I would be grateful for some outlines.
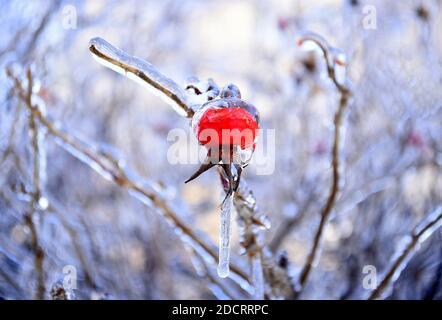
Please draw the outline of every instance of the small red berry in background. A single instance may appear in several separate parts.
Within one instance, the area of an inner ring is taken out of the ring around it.
[[[326,153],[328,148],[326,143],[322,140],[319,140],[315,145],[313,149],[313,154],[317,156],[321,156],[325,154]]]
[[[425,146],[425,141],[422,135],[419,131],[415,130],[411,130],[408,135],[407,138],[407,144],[411,145],[415,147],[421,148]]]
[[[290,23],[290,19],[286,17],[282,16],[279,16],[277,22],[278,28],[280,31],[284,31],[288,28]]]

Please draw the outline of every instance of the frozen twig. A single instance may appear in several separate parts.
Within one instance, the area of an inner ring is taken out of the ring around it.
[[[192,117],[194,113],[188,97],[185,91],[176,83],[172,79],[168,78],[156,69],[153,65],[146,61],[128,54],[101,38],[95,38],[90,41],[89,49],[99,62],[115,71],[127,76],[128,77],[150,89],[156,89],[153,93],[161,93],[163,97],[167,99],[166,102],[170,103],[180,115],[185,115],[188,117]]]
[[[341,83],[337,78],[336,69],[336,65],[345,66],[346,62],[344,59],[337,54],[340,50],[329,45],[325,39],[318,35],[314,33],[309,32],[300,36],[297,44],[301,45],[308,41],[315,43],[320,49],[324,56],[326,64],[328,75],[334,84],[336,88],[340,93],[348,98],[351,94],[348,82]]]
[[[332,184],[325,205],[321,211],[320,223],[314,237],[313,244],[299,278],[299,293],[302,291],[307,281],[312,268],[317,258],[320,247],[322,236],[329,219],[330,214],[335,204],[340,188],[340,164],[341,134],[342,124],[345,110],[346,110],[351,93],[347,82],[342,83],[337,79],[336,70],[336,64],[341,65],[343,62],[334,57],[332,53],[338,49],[333,48],[321,37],[315,34],[309,33],[301,37],[299,43],[300,45],[307,41],[311,41],[318,45],[322,52],[326,63],[328,75],[333,82],[340,95],[339,105],[334,116],[334,132],[332,152]]]
[[[45,257],[44,252],[39,242],[39,238],[36,226],[34,222],[35,213],[40,201],[42,192],[41,189],[41,168],[42,164],[41,157],[41,145],[39,140],[40,130],[33,113],[29,111],[29,128],[31,139],[32,169],[32,189],[31,198],[28,211],[25,214],[24,219],[26,226],[30,229],[31,245],[34,255],[34,265],[37,277],[37,290],[34,297],[39,300],[44,299],[45,292],[44,259]],[[26,92],[23,92],[24,103],[28,106],[32,106],[32,96],[33,84],[31,71],[28,68],[27,75],[28,86]]]
[[[264,299],[264,292],[259,288],[264,288],[264,278],[261,258],[263,247],[262,231],[257,225],[258,220],[256,216],[257,212],[256,200],[252,191],[247,185],[244,179],[242,179],[237,193],[235,193],[234,201],[234,205],[238,214],[238,218],[240,223],[241,241],[241,245],[247,254],[249,261],[251,270],[253,285],[255,289],[254,299]],[[264,218],[261,227],[268,222]],[[223,184],[226,188],[228,184],[224,180]],[[220,172],[221,179],[225,179],[225,178]]]
[[[252,283],[255,289],[254,299],[273,298],[291,298],[294,294],[294,288],[292,284],[292,280],[288,274],[287,269],[279,266],[273,255],[264,243],[264,230],[268,229],[270,226],[267,216],[262,213],[258,208],[254,194],[247,184],[245,179],[241,179],[240,186],[234,197],[234,205],[238,214],[241,238],[241,245],[249,259],[252,277]],[[220,179],[225,179],[222,174]],[[227,184],[223,182],[225,189]]]
[[[421,244],[442,226],[442,205],[441,205],[427,216],[423,221],[416,226],[408,237],[404,241],[404,246],[400,248],[392,262],[391,265],[383,277],[379,285],[371,293],[368,299],[371,300],[385,298],[389,293],[394,283],[399,277],[401,273],[406,267],[408,263],[419,248]]]
[[[83,268],[85,282],[93,289],[97,289],[98,287],[96,280],[94,278],[86,256],[80,243],[81,243],[77,232],[74,226],[66,219],[62,213],[67,211],[67,209],[63,207],[55,200],[52,197],[49,201],[48,211],[54,212],[69,235],[71,239],[72,244],[77,256],[79,261]]]
[[[0,165],[2,165],[8,157],[10,155],[13,153],[13,145],[14,141],[17,131],[17,124],[18,124],[21,112],[22,105],[20,104],[19,104],[15,113],[14,117],[10,131],[7,141],[8,141],[7,145],[0,158]]]
[[[270,250],[265,246],[264,231],[270,227],[270,223],[266,215],[261,212],[258,208],[254,194],[247,184],[245,179],[241,179],[239,188],[235,194],[233,203],[238,214],[238,219],[241,239],[240,243],[249,260],[252,284],[254,288],[254,299],[275,298],[291,298],[294,293],[294,289],[292,285],[292,280],[288,275],[287,270],[279,266]],[[224,174],[220,172],[222,184],[227,193],[228,183]]]
[[[308,211],[310,206],[313,202],[316,197],[315,190],[312,190],[299,211],[300,212],[292,217],[287,218],[282,222],[280,226],[274,234],[274,238],[270,241],[269,247],[272,252],[277,252],[277,251],[283,242],[290,233],[303,219]]]
[[[217,253],[213,246],[205,240],[204,236],[197,232],[179,217],[163,198],[161,194],[156,191],[154,187],[147,185],[133,173],[128,171],[120,165],[120,161],[107,153],[99,153],[96,148],[81,140],[69,133],[44,115],[36,104],[26,104],[27,108],[43,127],[45,127],[48,133],[55,138],[56,143],[77,158],[95,170],[98,174],[124,188],[132,195],[147,205],[160,210],[168,222],[182,234],[187,239],[186,243],[190,245],[196,252],[205,252],[205,254],[213,259],[217,259]],[[8,74],[13,80],[19,97],[26,101],[26,95],[19,79],[8,69]],[[235,274],[244,281],[248,281],[248,275],[236,263],[231,263],[231,269]]]

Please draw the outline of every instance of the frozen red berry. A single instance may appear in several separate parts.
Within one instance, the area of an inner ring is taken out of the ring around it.
[[[214,108],[206,111],[202,116],[199,122],[196,133],[198,141],[203,145],[215,146],[214,144],[225,146],[238,146],[242,149],[250,148],[254,148],[255,140],[259,126],[253,115],[246,110],[241,108]]]
[[[223,169],[230,183],[228,196],[238,187],[242,170],[249,162],[256,146],[256,141],[259,129],[259,114],[256,108],[249,103],[241,99],[241,95],[238,88],[234,85],[228,85],[222,91],[219,99],[212,100],[203,105],[195,114],[192,120],[192,126],[195,134],[200,144],[205,146],[208,150],[207,156],[204,162],[201,166],[186,182],[191,181],[207,170],[216,165],[220,165]],[[232,163],[236,169],[236,180],[231,170]]]

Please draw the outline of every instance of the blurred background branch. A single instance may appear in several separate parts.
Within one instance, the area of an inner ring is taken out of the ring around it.
[[[300,42],[301,46],[306,40],[314,43],[319,47],[323,54],[326,65],[329,78],[332,80],[336,88],[340,92],[339,104],[333,120],[334,130],[332,148],[332,183],[326,203],[321,211],[319,225],[314,237],[313,244],[299,278],[299,292],[300,294],[307,281],[312,268],[319,253],[322,237],[331,213],[334,208],[337,197],[339,192],[342,187],[341,176],[341,164],[340,153],[343,148],[342,143],[342,137],[344,114],[348,104],[351,92],[348,86],[348,81],[345,75],[344,83],[340,83],[336,75],[337,57],[332,57],[333,48],[322,38],[314,33],[301,36]]]
[[[389,294],[388,290],[391,290],[391,286],[399,277],[402,271],[407,265],[408,261],[411,259],[413,254],[417,251],[424,241],[431,237],[434,232],[438,231],[442,224],[442,205],[429,214],[425,218],[412,232],[404,241],[404,247],[399,250],[396,254],[391,266],[387,271],[379,284],[369,297],[370,300],[382,298],[384,294]]]

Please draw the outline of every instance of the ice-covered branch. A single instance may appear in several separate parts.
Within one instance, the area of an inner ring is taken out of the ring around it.
[[[258,227],[268,227],[267,217],[261,216],[262,220],[258,220],[258,213],[256,204],[256,200],[252,192],[248,187],[244,179],[242,179],[238,191],[235,195],[234,200],[234,205],[237,211],[240,224],[241,244],[248,256],[251,270],[253,285],[255,289],[254,299],[263,299],[265,285],[261,258],[264,244],[262,237],[262,228]]]
[[[98,152],[98,148],[86,142],[81,140],[65,130],[57,123],[57,124],[44,115],[37,104],[26,104],[29,111],[47,131],[54,138],[56,143],[75,157],[89,166],[106,179],[113,182],[129,191],[129,193],[146,205],[160,211],[166,219],[181,236],[185,243],[189,245],[194,251],[200,253],[204,259],[217,259],[217,251],[214,245],[212,245],[202,233],[196,231],[181,218],[177,214],[157,190],[135,174],[131,172],[121,165],[121,162],[110,154],[106,153]],[[248,282],[248,276],[237,263],[231,262],[230,267],[234,274],[231,278],[241,282]],[[8,70],[8,75],[13,79],[18,95],[22,100],[26,101],[26,94],[19,79]]]
[[[287,218],[281,223],[279,227],[276,231],[273,239],[269,242],[269,247],[272,252],[277,252],[277,251],[285,239],[289,236],[291,232],[303,219],[308,211],[309,207],[313,202],[316,197],[316,190],[311,190],[310,194],[299,211],[299,213],[293,216]]]
[[[33,113],[29,112],[28,118],[30,138],[30,146],[32,158],[32,190],[30,196],[31,196],[28,209],[24,216],[24,221],[30,232],[30,239],[31,245],[34,255],[34,265],[37,277],[37,289],[34,297],[38,300],[44,299],[45,295],[45,282],[44,263],[45,255],[40,243],[37,228],[34,221],[36,210],[45,209],[40,206],[42,191],[42,173],[44,162],[41,141],[41,131]],[[31,71],[28,68],[27,75],[28,86],[26,92],[23,92],[24,101],[27,106],[32,106],[32,97],[33,83]]]
[[[341,161],[340,156],[342,133],[342,124],[345,110],[346,110],[351,93],[346,78],[343,84],[338,80],[336,72],[336,65],[342,65],[346,63],[344,59],[334,53],[340,51],[332,47],[321,37],[313,33],[309,33],[302,36],[299,41],[300,45],[307,41],[313,42],[320,48],[323,53],[326,64],[329,77],[333,82],[340,95],[339,105],[334,116],[334,131],[332,151],[332,184],[325,205],[321,211],[321,216],[319,225],[314,237],[313,244],[299,278],[299,292],[302,291],[307,281],[312,268],[317,258],[321,243],[322,236],[329,219],[330,214],[334,206],[341,187],[340,166]]]
[[[424,241],[427,239],[442,226],[442,205],[427,216],[423,221],[416,226],[409,236],[404,240],[404,244],[395,255],[390,267],[383,277],[380,283],[375,290],[372,291],[368,299],[370,300],[386,298],[394,283],[399,277],[401,273],[406,267],[408,263]]]
[[[240,185],[234,197],[234,205],[238,215],[239,228],[241,237],[240,242],[243,249],[248,258],[250,264],[252,284],[254,287],[254,299],[273,298],[291,298],[294,294],[294,288],[292,284],[292,280],[288,274],[287,269],[279,266],[274,256],[266,246],[265,243],[264,231],[270,227],[268,217],[259,210],[253,192],[248,185],[245,179],[241,179]],[[223,174],[220,174],[224,188],[227,188],[227,183]]]
[[[302,45],[308,41],[313,43],[319,47],[324,56],[325,61],[329,78],[332,80],[336,88],[342,95],[346,95],[347,99],[351,94],[348,82],[346,76],[344,82],[339,81],[337,74],[337,66],[345,67],[347,63],[344,53],[340,49],[333,47],[323,38],[317,34],[311,32],[307,32],[300,36],[298,40],[298,45]]]
[[[183,116],[193,117],[194,111],[185,90],[179,86],[176,82],[162,74],[150,63],[142,59],[130,55],[101,38],[94,38],[90,40],[89,48],[93,55],[100,63],[113,70],[120,73],[150,89],[156,94],[160,94],[169,104],[173,106],[176,111]]]

